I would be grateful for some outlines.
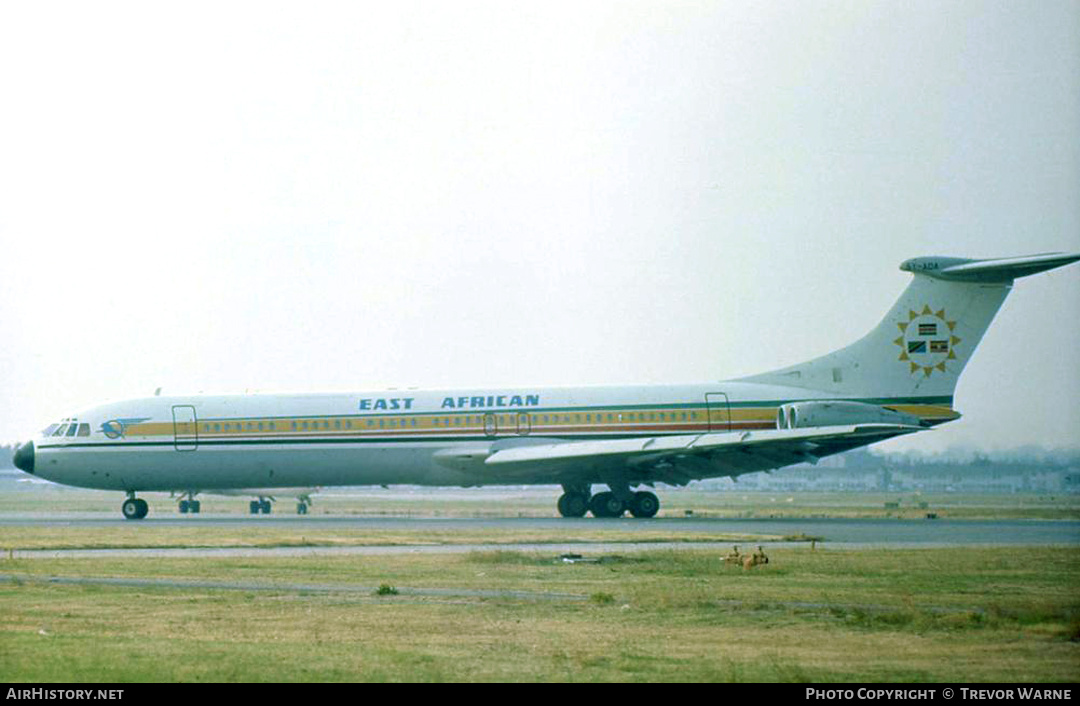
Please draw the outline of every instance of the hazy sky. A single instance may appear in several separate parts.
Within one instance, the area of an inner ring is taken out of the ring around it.
[[[0,15],[0,440],[24,439],[57,416],[109,399],[164,392],[689,382],[723,379],[795,363],[853,341],[875,325],[911,278],[896,268],[907,257],[934,254],[985,257],[1080,249],[1080,2],[1029,2],[689,2],[611,2],[4,3]],[[956,389],[961,421],[885,448],[1080,446],[1080,265],[1019,281]]]

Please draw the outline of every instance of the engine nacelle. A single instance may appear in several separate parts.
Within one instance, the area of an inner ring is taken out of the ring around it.
[[[921,419],[916,416],[876,405],[851,401],[807,401],[784,404],[778,408],[776,423],[778,429],[786,429],[876,423],[897,424],[913,426],[922,426]]]

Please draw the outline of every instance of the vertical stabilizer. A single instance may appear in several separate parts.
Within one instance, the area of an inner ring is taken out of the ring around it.
[[[899,267],[915,277],[879,325],[858,342],[811,361],[748,378],[743,381],[814,389],[846,397],[894,398],[901,397],[937,398],[950,403],[960,374],[1010,291],[1014,279],[1065,265],[1080,260],[1080,254],[1059,253],[1004,259],[982,260],[936,257],[913,258]]]

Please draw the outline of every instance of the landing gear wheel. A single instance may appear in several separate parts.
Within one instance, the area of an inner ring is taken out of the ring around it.
[[[272,506],[270,500],[263,500],[260,504],[261,510],[263,514],[270,514]]]
[[[612,492],[606,491],[594,495],[590,501],[589,508],[594,517],[599,517],[612,518],[622,516],[626,508],[624,503]]]
[[[136,498],[128,498],[122,505],[122,513],[126,519],[131,520],[143,519],[148,513],[148,505],[144,500]]]
[[[629,510],[635,518],[650,518],[656,515],[659,509],[660,504],[656,495],[650,492],[644,491],[637,491],[633,496],[630,502]]]
[[[189,504],[189,508],[191,513],[196,514],[200,513],[201,505],[200,501],[192,500]]]
[[[187,514],[189,511],[189,500],[181,500],[178,505],[179,505],[179,512],[182,514]]]
[[[563,517],[572,517],[579,518],[584,516],[589,509],[589,496],[581,493],[568,492],[563,494],[559,499],[557,504],[559,513]]]
[[[308,512],[308,507],[306,503],[300,502],[297,505],[297,515],[306,515]]]
[[[259,513],[261,505],[259,501],[253,499],[249,505],[250,514],[255,515]]]

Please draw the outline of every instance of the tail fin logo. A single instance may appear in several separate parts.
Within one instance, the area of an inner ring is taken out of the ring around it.
[[[901,334],[894,342],[901,349],[898,361],[909,364],[909,372],[914,375],[921,373],[925,377],[930,377],[934,371],[947,372],[946,361],[957,359],[953,348],[962,341],[953,334],[957,322],[949,320],[943,308],[934,312],[929,305],[925,305],[921,312],[909,310],[908,320],[896,323]]]

